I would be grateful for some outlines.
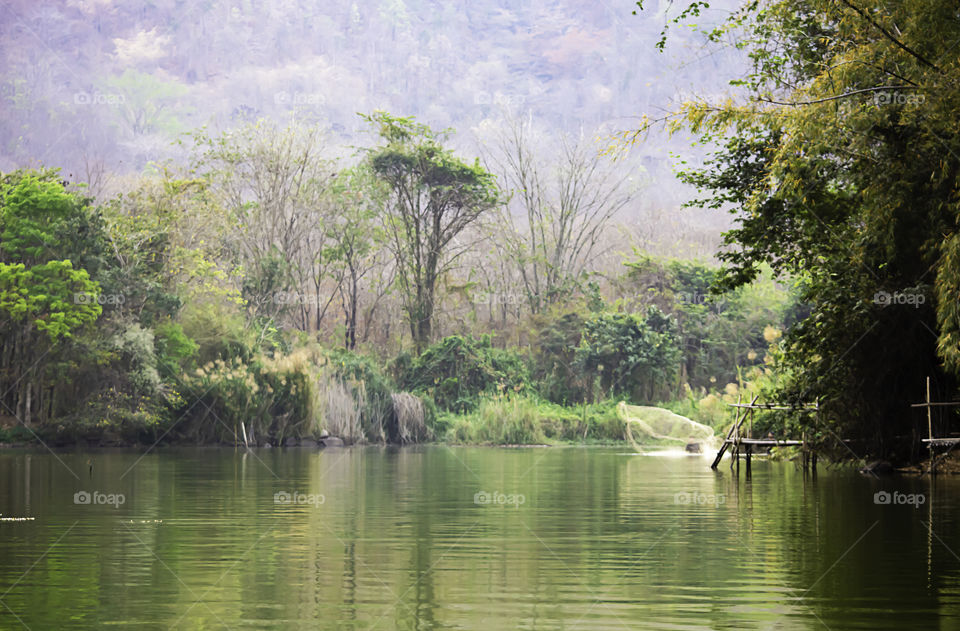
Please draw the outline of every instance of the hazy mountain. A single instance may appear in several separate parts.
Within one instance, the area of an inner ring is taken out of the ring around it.
[[[451,3],[427,0],[371,0],[364,2],[277,1],[75,0],[59,2],[13,1],[0,4],[0,109],[0,170],[39,164],[62,166],[77,179],[95,179],[98,173],[140,171],[147,163],[178,155],[170,141],[198,127],[226,128],[246,119],[295,117],[325,123],[346,144],[362,142],[355,134],[364,127],[356,113],[382,108],[398,115],[412,115],[434,127],[455,127],[460,147],[474,143],[471,131],[506,108],[537,120],[540,128],[593,135],[635,125],[638,114],[661,112],[697,86],[698,93],[722,91],[741,63],[734,51],[703,48],[703,38],[691,28],[672,27],[666,54],[659,53],[654,45],[665,22],[665,2],[632,16],[635,5],[629,1],[481,0]],[[696,156],[685,139],[655,137],[636,149],[635,159],[659,185],[649,192],[662,202],[675,203],[679,188],[670,175],[670,150]],[[703,24],[717,23],[726,13],[715,9],[702,16]]]

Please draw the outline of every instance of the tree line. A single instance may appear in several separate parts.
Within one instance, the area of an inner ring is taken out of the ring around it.
[[[450,135],[410,119],[378,111],[364,117],[376,141],[343,158],[317,127],[261,121],[216,136],[200,131],[190,139],[190,165],[161,164],[120,195],[98,203],[52,169],[4,174],[0,191],[0,290],[3,414],[18,436],[52,440],[278,442],[318,435],[324,428],[352,440],[443,438],[452,414],[470,414],[491,397],[518,397],[556,406],[587,405],[619,398],[652,403],[708,391],[736,380],[737,365],[762,364],[769,344],[760,334],[764,326],[781,325],[788,313],[789,294],[767,280],[775,298],[763,304],[751,288],[716,303],[708,291],[717,270],[707,263],[660,259],[618,244],[617,216],[639,193],[635,182],[584,142],[564,137],[546,154],[528,124],[514,122],[493,136],[483,161],[462,159],[449,147]],[[619,437],[608,417],[596,429],[605,438]],[[618,247],[624,255],[611,266],[603,256]],[[566,423],[584,422],[554,408]]]

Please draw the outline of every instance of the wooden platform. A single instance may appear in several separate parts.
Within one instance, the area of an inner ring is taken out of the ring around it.
[[[952,446],[960,443],[960,438],[952,437],[941,437],[935,438],[921,439],[921,442],[929,445],[930,446]]]
[[[936,466],[947,457],[960,442],[960,437],[950,436],[934,436],[932,413],[933,407],[955,407],[960,406],[960,401],[950,401],[936,402],[931,399],[931,378],[926,376],[925,401],[921,403],[910,404],[912,408],[926,408],[928,438],[921,439],[921,443],[926,445],[929,451],[929,468],[921,475],[936,475]],[[948,448],[946,452],[936,457],[934,449],[939,447],[944,447]]]
[[[760,446],[799,446],[804,444],[803,441],[797,440],[792,440],[744,438],[738,439],[727,439],[725,442],[732,445],[738,442],[743,445]]]
[[[771,438],[750,438],[750,427],[745,438],[741,433],[741,427],[750,419],[752,428],[752,416],[755,410],[787,410],[796,412],[803,411],[819,414],[819,402],[814,405],[793,405],[778,403],[758,403],[759,395],[754,395],[749,404],[743,403],[738,396],[737,404],[728,403],[727,405],[736,410],[734,422],[723,441],[711,466],[715,470],[719,465],[726,451],[731,448],[731,469],[735,466],[739,477],[739,464],[741,457],[745,458],[748,478],[751,472],[751,458],[755,448],[766,448],[792,446],[801,447],[801,457],[804,473],[811,469],[816,475],[816,454],[805,440],[787,439]]]

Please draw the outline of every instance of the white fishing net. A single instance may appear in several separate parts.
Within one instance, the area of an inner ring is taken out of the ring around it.
[[[618,415],[625,424],[627,436],[634,448],[640,452],[642,443],[648,443],[653,439],[685,445],[696,444],[704,448],[711,447],[715,441],[715,434],[712,428],[665,409],[651,406],[633,406],[621,401],[618,405]]]

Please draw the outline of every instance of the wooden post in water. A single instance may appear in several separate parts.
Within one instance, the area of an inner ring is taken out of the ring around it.
[[[752,446],[748,443],[746,446],[746,477],[748,480],[751,476],[751,462]]]
[[[806,436],[806,432],[804,430],[801,437],[801,463],[803,474],[806,475],[808,471],[809,461],[809,455],[807,449]]]
[[[736,428],[734,439],[734,448],[733,453],[734,463],[731,463],[735,466],[737,478],[739,479],[740,465],[740,449],[741,445],[740,438],[739,423]]]
[[[934,451],[932,429],[932,412],[930,386],[930,377],[926,376],[926,396],[928,428],[928,438],[931,440],[928,443],[929,456],[930,460],[930,476],[936,475],[935,474]]]
[[[817,473],[817,454],[815,450],[816,446],[815,445],[811,452],[812,475],[815,477]],[[820,410],[819,405],[820,401],[820,397],[818,396],[815,401],[815,426],[819,431]]]

